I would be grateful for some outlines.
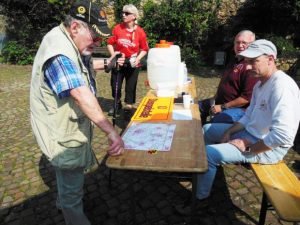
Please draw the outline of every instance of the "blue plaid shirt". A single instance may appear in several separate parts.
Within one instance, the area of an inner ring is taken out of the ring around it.
[[[58,55],[48,60],[44,65],[45,81],[53,92],[59,96],[59,98],[68,97],[70,96],[70,91],[75,88],[82,86],[85,86],[85,82],[79,74],[80,74],[74,62],[67,57],[63,55]],[[92,85],[90,88],[95,95],[95,84],[94,79],[90,76]]]

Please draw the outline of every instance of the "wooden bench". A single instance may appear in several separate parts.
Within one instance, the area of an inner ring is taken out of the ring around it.
[[[273,206],[273,208],[281,219],[288,222],[300,222],[300,181],[294,174],[287,166],[284,162],[279,162],[281,163],[271,165],[251,164],[251,168],[263,189],[263,194],[260,213],[259,220],[259,225],[264,225],[265,221],[266,215],[267,210],[272,209],[269,207]]]
[[[95,57],[108,57],[110,56],[109,51],[108,52],[107,46],[96,46],[94,49],[93,54],[91,54]]]

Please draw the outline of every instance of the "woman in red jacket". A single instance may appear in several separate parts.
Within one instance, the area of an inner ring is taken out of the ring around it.
[[[117,98],[118,106],[118,110],[122,108],[121,99],[121,94],[122,84],[125,77],[126,82],[125,89],[124,110],[131,110],[136,100],[136,88],[139,71],[141,66],[140,62],[142,58],[146,55],[149,48],[147,41],[146,34],[142,28],[137,25],[138,11],[136,7],[132,4],[128,4],[123,7],[122,18],[123,22],[119,24],[114,27],[112,32],[113,36],[108,39],[108,50],[112,56],[116,50],[124,54],[126,59],[124,65],[117,72],[117,69],[113,69],[111,79],[112,97]],[[113,115],[114,111],[114,108],[109,110],[108,115]],[[118,77],[118,82],[117,97],[115,89]]]

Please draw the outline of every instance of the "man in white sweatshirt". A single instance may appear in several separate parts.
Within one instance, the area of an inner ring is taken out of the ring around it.
[[[240,53],[239,56],[244,57],[247,62],[252,65],[251,74],[259,79],[254,88],[250,105],[247,109],[245,114],[239,121],[234,124],[223,124],[217,123],[207,124],[203,127],[209,168],[206,173],[198,175],[197,199],[204,200],[208,198],[212,187],[217,169],[217,166],[224,164],[249,163],[274,164],[283,159],[287,152],[293,144],[294,139],[298,128],[300,116],[300,92],[298,87],[292,78],[283,72],[277,69],[275,61],[277,56],[277,52],[276,48],[272,42],[265,40],[257,40],[250,44],[248,48]],[[202,201],[203,206],[206,201]]]

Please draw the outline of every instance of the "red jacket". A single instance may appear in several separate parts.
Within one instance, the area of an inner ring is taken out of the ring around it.
[[[141,50],[148,51],[149,47],[147,41],[146,34],[142,28],[140,26],[136,25],[134,31],[131,32],[127,30],[125,25],[126,24],[122,23],[120,24],[119,24],[114,27],[112,32],[113,36],[108,39],[107,43],[114,46],[114,50],[117,51],[121,51],[119,52],[124,53],[126,58],[130,58],[133,54],[137,53],[137,56]]]

